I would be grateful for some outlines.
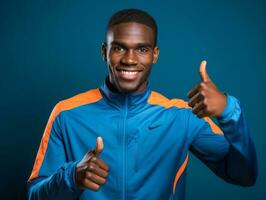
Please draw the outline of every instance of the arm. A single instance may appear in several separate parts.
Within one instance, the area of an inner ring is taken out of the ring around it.
[[[59,168],[56,172],[49,176],[43,177],[39,177],[33,180],[28,183],[28,199],[34,200],[43,199],[77,199],[79,195],[80,192],[73,182],[73,176],[75,167],[75,163],[66,163],[63,167]]]
[[[33,169],[31,176],[28,181],[28,198],[33,200],[42,199],[75,199],[79,196],[80,191],[74,182],[74,174],[75,170],[76,162],[68,162],[66,158],[66,153],[64,149],[63,142],[61,137],[61,133],[59,116],[59,109],[57,105],[51,115],[47,124],[38,152]]]
[[[60,110],[61,112],[60,105],[57,105],[53,111],[50,117],[43,136],[31,175],[28,182],[28,199],[34,200],[43,199],[77,199],[82,193],[83,189],[98,190],[100,186],[105,183],[109,168],[105,163],[105,162],[98,158],[99,153],[103,150],[103,142],[101,138],[97,138],[97,144],[95,150],[87,152],[80,162],[75,161],[73,162],[68,160],[62,135],[63,134],[60,123]]]
[[[245,117],[238,101],[233,97],[224,95],[216,86],[209,77],[206,70],[206,61],[203,61],[200,66],[200,75],[202,82],[195,87],[188,93],[188,97],[191,98],[188,105],[192,107],[192,112],[196,115],[191,115],[189,122],[189,130],[191,142],[191,151],[198,157],[219,176],[228,182],[244,186],[253,185],[255,182],[257,175],[257,161],[255,149]],[[216,117],[218,121],[220,128],[213,123],[209,117]],[[204,117],[205,121],[198,119]]]
[[[227,105],[224,112],[218,118],[219,127],[223,130],[223,134],[215,133],[213,132],[213,128],[205,121],[199,119],[195,116],[191,116],[190,123],[194,123],[190,127],[195,130],[195,124],[201,124],[196,135],[191,143],[191,151],[213,171],[214,173],[228,182],[243,186],[247,186],[254,185],[257,177],[257,162],[255,149],[247,123],[243,111],[242,111],[238,101],[232,96],[227,96]]]

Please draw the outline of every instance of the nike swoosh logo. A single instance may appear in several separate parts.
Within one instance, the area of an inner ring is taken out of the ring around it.
[[[162,124],[160,121],[158,122],[159,121],[155,122],[149,125],[148,127],[150,130],[160,127]]]

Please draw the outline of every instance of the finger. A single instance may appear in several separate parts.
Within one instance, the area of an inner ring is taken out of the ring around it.
[[[196,103],[199,103],[203,98],[202,94],[199,92],[196,94],[189,100],[188,105],[192,107],[194,107]]]
[[[198,89],[198,85],[197,85],[191,89],[187,94],[188,99],[189,98],[191,98],[196,94],[197,94],[199,90]]]
[[[86,178],[84,180],[84,187],[95,191],[98,191],[100,186],[92,181]]]
[[[103,141],[102,137],[97,137],[97,141],[96,146],[94,151],[96,156],[100,155],[98,154],[101,153],[104,147],[103,142]]]
[[[207,115],[206,111],[204,110],[206,109],[204,109],[200,110],[197,114],[197,115],[200,119],[201,118],[208,116]]]
[[[107,164],[102,160],[98,158],[94,159],[91,160],[95,163],[101,168],[106,171],[109,171],[109,168]]]
[[[106,178],[108,174],[108,172],[101,168],[99,168],[99,166],[92,162],[91,162],[87,169],[87,170],[92,172],[99,176],[104,177],[102,178]]]
[[[194,114],[198,114],[201,110],[205,109],[206,106],[203,101],[202,101],[198,103],[193,107],[192,111]]]
[[[83,161],[88,162],[94,157],[95,157],[94,153],[92,151],[88,151],[86,154],[86,156],[82,159],[86,159]]]
[[[91,181],[92,181],[92,182],[97,184],[100,185],[104,184],[106,181],[106,179],[99,176],[93,173],[94,172],[87,171],[86,174],[86,179],[87,179]]]
[[[200,65],[199,73],[200,73],[201,80],[204,82],[206,82],[210,81],[210,79],[207,72],[206,68],[207,62],[204,60],[203,60]]]

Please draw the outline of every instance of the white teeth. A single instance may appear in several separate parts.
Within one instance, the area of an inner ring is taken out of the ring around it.
[[[121,74],[132,75],[136,75],[137,73],[137,71],[122,71],[124,70],[120,71],[123,73]]]

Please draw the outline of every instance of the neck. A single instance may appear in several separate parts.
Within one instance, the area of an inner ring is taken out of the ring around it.
[[[145,92],[145,90],[147,86],[147,84],[145,84],[145,86],[141,91],[137,91],[136,93],[136,91],[132,92],[121,92],[114,86],[115,85],[111,83],[110,80],[109,76],[107,76],[106,81],[106,85],[108,86],[109,90],[110,90],[115,93],[120,93],[131,94],[135,94],[142,93],[144,90]]]

